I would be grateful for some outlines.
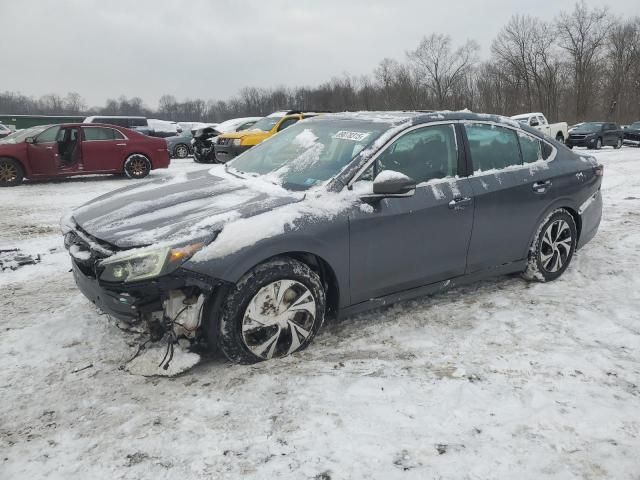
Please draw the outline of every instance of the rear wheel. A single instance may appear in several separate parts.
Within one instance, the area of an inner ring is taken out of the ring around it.
[[[577,242],[577,231],[574,219],[565,209],[558,209],[550,214],[540,225],[530,248],[527,267],[523,275],[525,279],[543,282],[555,280],[566,270],[574,254]]]
[[[189,149],[186,145],[182,144],[178,144],[174,149],[174,153],[175,157],[180,158],[186,158],[189,154]]]
[[[149,160],[145,155],[139,154],[132,154],[125,160],[124,167],[124,172],[128,178],[139,179],[146,177],[149,173],[151,169],[151,164]]]
[[[20,185],[24,178],[24,172],[21,164],[16,160],[9,158],[0,158],[0,187],[8,187]]]
[[[621,138],[618,138],[616,144],[614,145],[614,149],[620,149],[622,147],[622,143],[623,143]]]
[[[217,324],[211,325],[208,330],[217,332],[217,341],[218,345],[227,358],[236,363],[247,364],[286,356],[307,347],[323,323],[325,311],[325,293],[318,274],[305,264],[287,257],[283,257],[266,262],[257,266],[243,277],[230,291],[222,306],[219,321],[212,320]]]

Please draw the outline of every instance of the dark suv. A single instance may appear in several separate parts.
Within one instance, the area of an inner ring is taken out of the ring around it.
[[[585,122],[570,130],[568,139],[566,141],[566,147],[573,148],[574,146],[585,147],[598,150],[604,146],[611,146],[617,149],[621,148],[623,141],[623,131],[619,126],[614,123],[602,122]]]
[[[503,117],[468,113],[362,112],[325,115],[299,122],[225,164],[186,176],[167,177],[104,195],[82,206],[62,221],[66,245],[71,256],[75,279],[82,292],[104,311],[131,322],[146,322],[153,338],[205,340],[211,348],[219,347],[232,361],[249,363],[287,355],[307,347],[327,316],[346,315],[491,276],[519,272],[529,280],[548,281],[558,278],[570,264],[573,254],[596,234],[602,211],[600,191],[603,169],[593,158],[578,155],[534,129]]]

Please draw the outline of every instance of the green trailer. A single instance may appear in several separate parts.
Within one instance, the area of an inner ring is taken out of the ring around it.
[[[14,130],[18,130],[40,125],[67,123],[78,123],[83,121],[87,117],[83,116],[63,116],[41,115],[6,115],[0,114],[0,122]]]

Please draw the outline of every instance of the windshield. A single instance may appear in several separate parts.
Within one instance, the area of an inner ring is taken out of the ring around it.
[[[253,125],[250,130],[270,131],[277,123],[277,122],[284,117],[264,117]]]
[[[305,121],[292,126],[239,156],[227,164],[229,170],[256,176],[266,176],[268,180],[275,182],[290,190],[305,190],[334,176],[365,148],[378,138],[391,125],[386,123],[355,120],[338,119],[312,122]]]
[[[604,122],[586,122],[588,123],[583,123],[583,124],[576,127],[575,127],[574,131],[591,132],[593,132],[601,130],[601,129],[604,124]]]
[[[632,123],[629,127],[629,128],[636,129],[640,129],[640,122],[636,122]]]
[[[33,137],[37,135],[46,129],[50,127],[50,125],[42,125],[40,126],[32,127],[22,130],[13,133],[4,138],[0,139],[0,143],[20,143],[24,141],[27,137]]]
[[[528,125],[529,121],[529,117],[524,117],[526,118],[520,118],[516,119],[517,121],[518,122],[525,125]]]

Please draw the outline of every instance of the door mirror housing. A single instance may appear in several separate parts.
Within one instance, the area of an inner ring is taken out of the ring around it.
[[[372,194],[366,194],[361,197],[363,201],[370,202],[375,202],[387,197],[406,197],[411,196],[415,193],[416,183],[413,179],[399,172],[389,170],[385,170],[377,175],[373,182]]]
[[[539,121],[534,119],[530,122],[530,126],[535,127],[535,126],[539,126]]]
[[[30,144],[34,144],[35,142],[35,137],[26,137],[25,139],[25,143]]]

